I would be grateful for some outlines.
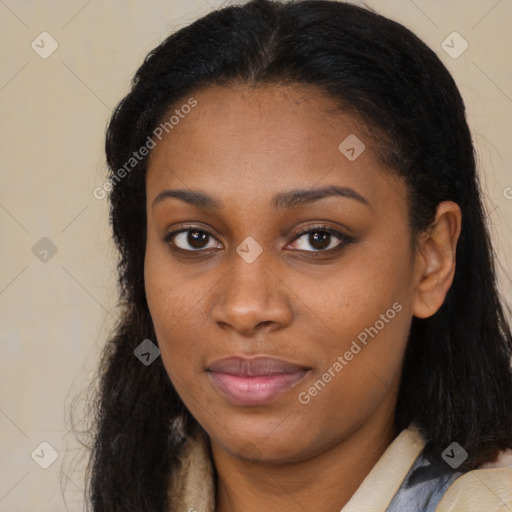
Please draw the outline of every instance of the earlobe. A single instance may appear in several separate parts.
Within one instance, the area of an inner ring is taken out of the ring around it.
[[[452,283],[455,272],[456,260],[456,250],[461,228],[461,214],[460,207],[452,201],[446,201],[439,204],[434,221],[428,230],[419,235],[416,256],[416,268],[415,297],[413,303],[413,315],[420,318],[426,318],[435,314],[441,306]]]

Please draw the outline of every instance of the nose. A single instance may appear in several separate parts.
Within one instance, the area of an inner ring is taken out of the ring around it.
[[[244,261],[238,254],[234,254],[232,268],[220,282],[212,312],[214,322],[223,329],[231,329],[244,336],[253,336],[262,330],[271,331],[285,327],[291,323],[293,315],[290,300],[290,290],[278,275],[278,270],[272,268],[268,258],[264,256],[265,252],[251,264]]]

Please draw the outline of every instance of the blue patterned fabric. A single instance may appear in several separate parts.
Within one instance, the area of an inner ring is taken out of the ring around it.
[[[421,453],[417,458],[400,487],[385,512],[434,512],[437,506],[450,485],[464,473],[451,470],[448,466],[444,467],[430,461]]]

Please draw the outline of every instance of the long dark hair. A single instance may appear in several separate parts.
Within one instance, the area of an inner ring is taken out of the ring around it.
[[[295,1],[284,3],[267,0],[254,0],[242,6],[232,6],[211,13],[175,33],[150,52],[134,77],[131,90],[115,109],[107,129],[106,152],[112,187],[110,194],[112,234],[120,254],[119,271],[122,317],[105,349],[99,374],[99,389],[94,407],[95,430],[90,465],[90,500],[95,511],[167,511],[167,488],[183,439],[173,431],[174,419],[183,418],[185,435],[197,425],[172,386],[160,358],[147,367],[134,356],[134,350],[145,338],[157,342],[145,295],[143,269],[146,238],[145,183],[147,156],[128,169],[125,165],[148,140],[159,123],[198,89],[213,84],[312,84],[337,101],[341,110],[357,117],[366,126],[382,163],[408,183],[411,231],[414,235],[426,229],[434,218],[437,205],[446,199],[456,202],[462,210],[462,230],[458,244],[455,279],[439,312],[427,319],[413,318],[395,415],[399,430],[415,421],[428,443],[429,452],[435,457],[454,440],[470,454],[462,468],[466,471],[494,458],[499,450],[512,447],[512,339],[497,289],[494,260],[481,199],[471,136],[465,117],[465,106],[453,79],[434,52],[406,28],[367,9],[335,1]]]

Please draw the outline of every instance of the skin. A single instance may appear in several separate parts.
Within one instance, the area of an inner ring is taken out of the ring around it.
[[[460,230],[460,209],[452,202],[440,203],[433,226],[412,243],[405,183],[379,164],[360,121],[335,109],[333,103],[315,88],[306,85],[209,87],[192,95],[199,103],[151,152],[147,176],[147,234],[145,277],[147,298],[165,368],[184,403],[210,437],[214,464],[218,474],[217,511],[340,511],[397,434],[392,421],[402,362],[412,316],[429,317],[440,307],[453,280],[456,245]],[[256,406],[233,405],[213,384],[205,368],[214,360],[227,355],[248,356],[274,356],[312,369],[298,385],[268,404]],[[397,302],[403,307],[323,389],[306,404],[299,402],[298,393],[306,391],[343,355],[362,331],[371,326]],[[308,189],[325,185],[346,186],[364,198],[367,204],[348,197],[328,196],[294,208],[274,208],[271,203],[274,194],[300,188]],[[219,209],[200,207],[171,196],[155,202],[158,195],[169,189],[200,190],[223,204]],[[348,243],[331,236],[327,247],[342,247],[337,251],[323,252],[303,233],[319,223],[352,238]],[[184,235],[165,241],[166,234],[184,227],[184,223],[213,232],[200,246],[191,246]],[[367,149],[351,162],[337,148],[349,134],[357,134]],[[249,264],[235,250],[250,235],[264,251]]]

